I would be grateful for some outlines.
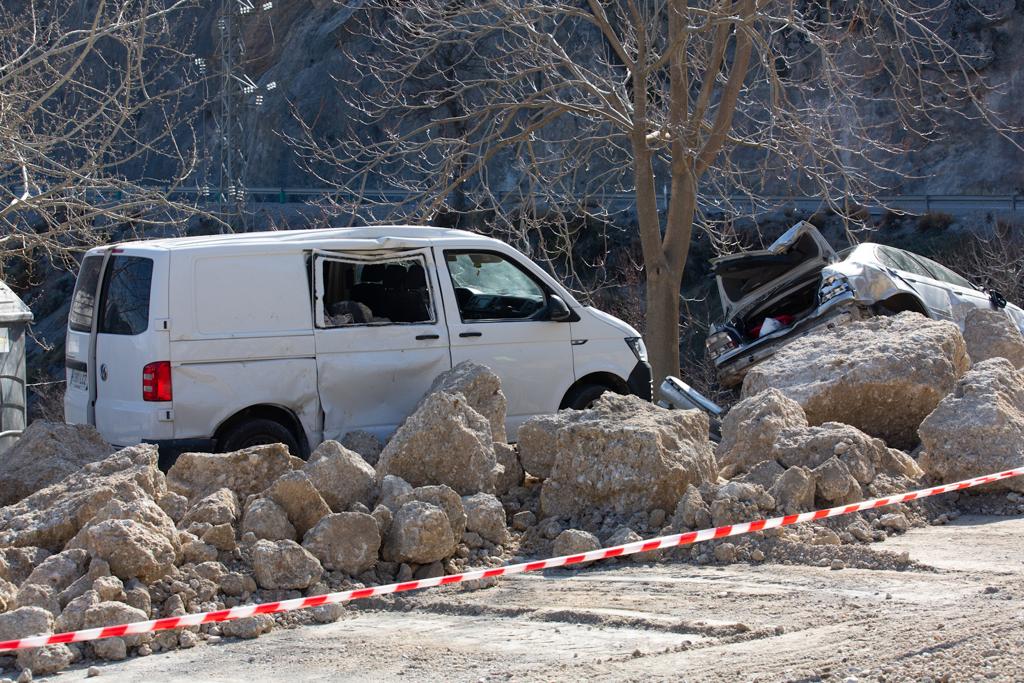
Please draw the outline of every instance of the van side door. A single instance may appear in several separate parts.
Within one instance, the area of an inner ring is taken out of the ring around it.
[[[488,367],[500,377],[508,404],[506,424],[509,438],[514,440],[519,426],[533,415],[552,413],[558,410],[564,391],[574,382],[571,323],[551,321],[547,316],[549,288],[514,257],[495,251],[469,248],[437,250],[439,265],[443,263],[442,287],[454,365],[467,359]]]
[[[314,318],[318,388],[323,414],[323,439],[340,439],[349,431],[364,430],[385,438],[408,416],[439,374],[451,368],[448,334],[438,294],[438,277],[429,248],[381,252],[313,252],[311,265],[314,284]]]

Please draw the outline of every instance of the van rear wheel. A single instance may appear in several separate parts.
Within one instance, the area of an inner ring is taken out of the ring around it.
[[[301,452],[299,445],[295,437],[289,429],[275,421],[263,418],[256,418],[242,423],[230,429],[222,438],[219,445],[222,452],[231,452],[255,446],[279,443],[286,445],[290,453],[294,455]]]

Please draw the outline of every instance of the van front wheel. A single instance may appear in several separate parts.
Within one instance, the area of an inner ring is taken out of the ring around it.
[[[242,423],[230,429],[222,438],[219,445],[222,452],[231,452],[254,446],[281,443],[287,446],[290,453],[294,455],[301,452],[299,445],[294,435],[286,427],[275,421],[263,418],[257,418]]]
[[[607,391],[613,391],[609,387],[599,384],[585,384],[572,390],[565,398],[563,405],[567,408],[578,410],[585,410],[591,408],[596,400]]]

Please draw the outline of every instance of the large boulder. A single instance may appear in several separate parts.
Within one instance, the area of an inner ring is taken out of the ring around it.
[[[841,461],[860,484],[870,484],[878,473],[917,479],[924,474],[915,461],[902,451],[890,448],[880,439],[869,436],[857,428],[844,424],[827,422],[819,426],[781,429],[778,433],[775,442],[765,454],[784,467],[802,466],[813,470],[834,457]]]
[[[965,343],[958,328],[951,322],[930,320],[916,313],[905,312],[891,317],[877,317],[852,323],[795,340],[749,371],[743,382],[742,396],[749,397],[774,387],[801,405],[810,424],[834,421],[852,425],[899,448],[909,448],[917,442],[917,429],[923,420],[950,391],[970,365]]]
[[[944,482],[959,480],[1024,466],[1024,371],[1016,370],[1007,359],[995,358],[976,364],[957,384],[953,392],[943,400],[921,425],[920,432],[923,448],[919,463],[926,473]],[[1013,477],[993,486],[1024,493],[1024,477]]]
[[[341,439],[341,445],[347,449],[360,455],[370,466],[375,466],[385,445],[374,435],[368,432],[360,430],[349,432]],[[313,460],[316,456],[314,451],[309,460]]]
[[[164,475],[157,466],[158,456],[156,447],[151,444],[126,448],[103,460],[85,465],[78,471],[58,483],[41,490],[10,506],[0,509],[0,546],[36,546],[57,552],[103,507],[112,500],[127,502],[148,498],[153,499],[160,497],[166,490]]]
[[[462,503],[465,510],[466,527],[468,531],[477,533],[480,537],[495,544],[502,545],[507,544],[510,538],[506,523],[506,517],[503,505],[497,498],[489,494],[479,493],[472,496],[464,497]]]
[[[296,529],[289,520],[287,513],[284,509],[268,498],[256,497],[249,502],[245,509],[240,530],[241,535],[250,532],[254,534],[257,539],[275,540],[290,540],[295,541],[297,537]]]
[[[0,470],[0,507],[12,504],[41,489],[61,481],[66,477],[79,471],[83,465],[105,459],[116,450],[106,442],[92,426],[63,424],[38,420],[28,425],[18,440],[3,456],[3,466]]]
[[[24,582],[25,584],[46,585],[59,593],[85,574],[89,558],[88,553],[83,549],[68,549],[49,557],[33,569]]]
[[[728,479],[747,471],[765,459],[778,438],[780,431],[787,428],[808,427],[807,419],[800,405],[774,388],[771,388],[738,402],[724,417],[721,428],[722,439],[716,450],[721,476]]]
[[[963,335],[971,361],[975,364],[993,358],[1006,358],[1018,369],[1024,369],[1024,337],[1005,310],[983,309],[974,309],[966,315]]]
[[[167,576],[175,566],[176,552],[170,541],[153,526],[130,519],[109,519],[88,527],[84,541],[92,558],[107,561],[112,573],[123,580],[138,578],[147,583],[151,583]]]
[[[515,447],[508,444],[495,443],[494,447],[498,469],[495,480],[496,493],[503,496],[514,488],[522,485],[524,481],[524,471]]]
[[[418,501],[434,505],[442,509],[448,518],[452,530],[453,538],[457,541],[461,539],[467,527],[467,517],[462,498],[450,487],[442,485],[434,485],[415,488],[397,497],[392,507],[396,511],[407,502]]]
[[[565,529],[554,540],[552,547],[552,554],[556,557],[577,555],[599,549],[601,545],[599,539],[591,533],[577,529]],[[589,565],[590,562],[568,565],[568,568],[574,569]]]
[[[167,474],[167,486],[174,492],[185,496],[193,503],[217,490],[225,487],[231,490],[242,500],[267,488],[282,475],[292,470],[289,452],[282,444],[256,446],[229,453],[216,454],[202,453],[185,453],[180,455]]]
[[[322,518],[332,511],[304,471],[290,471],[279,478],[268,488],[265,495],[286,511],[289,520],[296,530],[300,538]]]
[[[505,426],[507,403],[506,398],[502,391],[500,378],[488,368],[466,359],[437,377],[428,390],[427,395],[437,392],[462,395],[471,407],[486,418],[490,424],[493,442],[507,443],[506,424]]]
[[[180,556],[181,551],[178,532],[172,519],[151,498],[140,498],[132,501],[111,500],[98,511],[67,544],[66,548],[84,548],[93,553],[89,533],[91,528],[107,520],[131,520],[144,526],[164,538],[172,549],[176,557]]]
[[[360,455],[346,448],[336,441],[328,441],[322,442],[302,469],[333,512],[346,512],[355,502],[368,506],[372,503],[376,487],[376,473],[373,467]]]
[[[318,559],[324,568],[331,570],[339,570],[351,575],[356,576],[372,568],[376,564],[381,543],[381,538],[377,522],[371,515],[355,512],[343,512],[328,515],[323,518],[305,535],[302,545]]]
[[[596,510],[613,511],[622,514],[672,509],[688,487],[717,479],[717,467],[708,436],[709,425],[708,416],[699,411],[664,410],[635,397],[606,393],[587,411],[563,411],[565,423],[558,433],[554,465],[541,490],[541,507],[545,515],[567,517]]]
[[[185,529],[194,524],[209,524],[214,526],[224,524],[233,524],[237,521],[239,514],[239,503],[236,495],[230,488],[221,488],[200,499],[185,513],[180,522],[180,526]]]
[[[460,396],[436,391],[427,396],[421,405],[396,432],[381,454],[377,467],[378,478],[382,479],[388,475],[398,476],[413,486],[443,484],[452,488],[461,495],[470,495],[480,491],[493,492],[495,487],[496,461],[490,423]]]
[[[401,506],[395,514],[382,551],[383,558],[388,561],[421,564],[430,564],[450,556],[455,550],[457,541],[454,537],[447,515],[440,507],[420,501],[410,501]]]
[[[287,540],[276,541],[258,540],[254,546],[252,552],[252,564],[256,581],[261,588],[270,589],[303,590],[318,582],[323,574],[323,569],[317,558],[296,542]]]
[[[53,632],[53,614],[39,607],[22,607],[0,615],[0,641],[9,640]],[[68,645],[60,644],[16,652],[18,664],[22,669],[31,669],[34,675],[44,675],[59,671],[67,667],[75,658]]]
[[[558,431],[569,421],[573,419],[578,411],[563,411],[555,415],[542,415],[531,418],[520,426],[517,435],[520,461],[525,472],[535,477],[544,479],[549,476],[554,463]]]

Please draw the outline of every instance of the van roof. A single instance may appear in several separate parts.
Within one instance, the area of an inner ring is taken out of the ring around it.
[[[461,241],[469,239],[482,242],[499,242],[491,238],[466,231],[427,226],[390,225],[345,228],[303,229],[225,234],[132,241],[119,243],[118,247],[173,249],[201,248],[222,246],[245,247],[288,244],[311,248],[327,246],[333,241],[369,240],[382,242],[381,248],[401,247],[403,243],[420,244],[422,240],[439,241],[457,240]]]

